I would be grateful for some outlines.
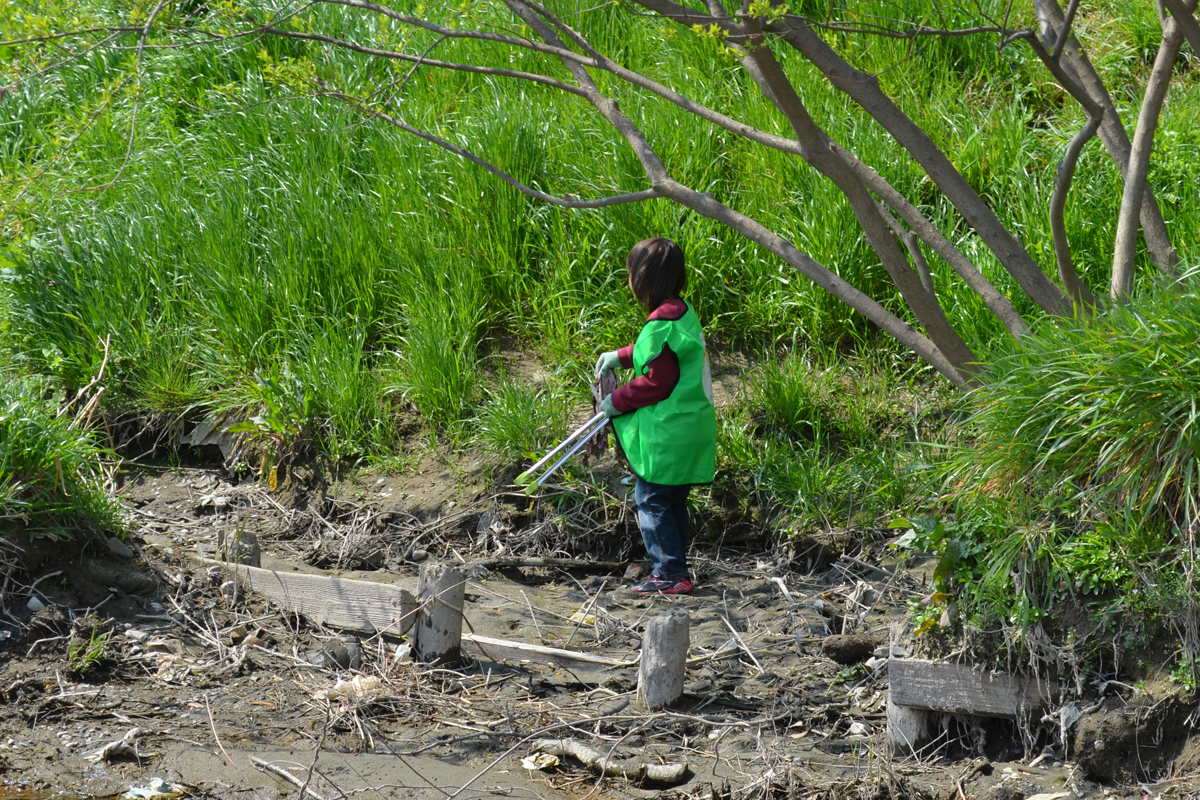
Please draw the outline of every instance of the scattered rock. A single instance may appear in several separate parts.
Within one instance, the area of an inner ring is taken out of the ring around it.
[[[872,655],[876,643],[867,634],[852,634],[846,635],[838,634],[829,636],[822,641],[822,650],[825,655],[839,664],[850,665],[862,662]]]
[[[420,549],[414,549],[410,555],[410,560],[414,563],[421,563],[428,559],[429,555],[428,551]]]
[[[114,554],[125,559],[133,559],[135,555],[134,551],[123,542],[115,537],[110,537],[107,541],[108,549]]]

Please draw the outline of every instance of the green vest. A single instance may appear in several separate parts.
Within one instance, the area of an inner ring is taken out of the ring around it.
[[[702,329],[696,314],[689,304],[686,314],[676,321],[651,320],[643,328],[634,346],[633,357],[635,374],[639,376],[646,374],[648,364],[667,344],[678,357],[680,374],[678,384],[666,399],[613,419],[614,430],[634,472],[643,479],[652,483],[672,486],[711,483],[714,477],[716,450],[716,422],[709,368]]]

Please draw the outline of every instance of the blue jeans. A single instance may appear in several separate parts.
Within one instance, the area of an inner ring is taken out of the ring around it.
[[[640,531],[655,574],[669,580],[690,579],[686,556],[689,544],[689,527],[687,499],[691,485],[673,486],[655,484],[637,477],[635,493]]]

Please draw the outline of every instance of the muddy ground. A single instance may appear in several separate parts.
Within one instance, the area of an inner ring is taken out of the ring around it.
[[[942,719],[943,735],[923,758],[891,758],[885,743],[888,653],[914,644],[905,627],[909,600],[927,593],[927,566],[915,562],[897,571],[887,557],[888,530],[841,532],[771,550],[731,531],[707,532],[692,550],[698,588],[692,596],[642,599],[627,592],[642,555],[619,470],[611,469],[594,501],[557,506],[499,492],[471,465],[448,465],[429,459],[405,477],[367,476],[276,496],[210,468],[140,469],[121,474],[119,489],[132,521],[131,554],[99,541],[66,557],[44,542],[27,549],[6,584],[8,645],[0,653],[0,777],[11,792],[111,796],[160,778],[194,796],[271,798],[303,791],[316,800],[362,797],[967,798],[1188,797],[1200,783],[1164,761],[1156,767],[1164,782],[1140,785],[1115,765],[1104,787],[1090,779],[1097,771],[1050,747],[1054,721],[1019,732],[1012,722]],[[261,541],[265,568],[310,571],[415,587],[420,562],[468,563],[466,625],[478,635],[632,658],[648,618],[677,605],[691,613],[691,657],[682,704],[669,712],[640,712],[633,703],[637,667],[569,668],[530,662],[470,660],[451,670],[412,664],[402,639],[338,635],[236,590],[211,559],[218,532],[253,531]],[[523,768],[533,737],[567,735],[632,762],[688,764],[683,780],[669,786],[598,776],[570,757],[541,770]],[[1085,718],[1094,763],[1098,736],[1106,736],[1110,749],[1101,762],[1118,765],[1128,744],[1102,726],[1136,704],[1133,688],[1116,685],[1100,714]],[[828,632],[868,634],[879,649],[855,665],[836,664],[822,648]],[[487,567],[497,556],[572,555],[577,569]],[[97,759],[97,750],[124,737],[130,746]],[[588,566],[588,558],[622,562],[616,569]],[[329,691],[359,676],[344,694]]]

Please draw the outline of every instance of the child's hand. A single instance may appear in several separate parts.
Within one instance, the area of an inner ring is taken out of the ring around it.
[[[598,376],[607,371],[614,371],[620,367],[620,361],[618,351],[613,351],[603,352],[599,357],[596,364],[595,373]]]
[[[599,411],[605,414],[606,419],[611,419],[624,413],[616,409],[612,401],[612,396],[610,393],[599,402]]]

